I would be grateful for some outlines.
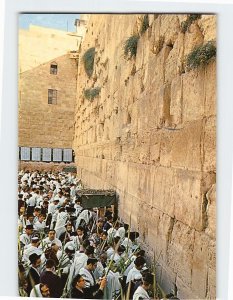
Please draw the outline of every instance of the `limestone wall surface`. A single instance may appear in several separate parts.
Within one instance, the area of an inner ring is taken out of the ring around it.
[[[72,59],[66,54],[38,66],[30,70],[23,72],[19,77],[18,121],[18,142],[19,146],[36,147],[63,148],[72,148],[72,143],[74,132],[74,114],[76,99],[77,77],[77,68],[76,59]],[[57,90],[57,104],[48,104],[48,89],[53,89]],[[55,62],[57,63],[57,75],[50,74],[50,65]]]
[[[81,47],[78,76],[77,103],[75,118],[75,133],[73,147],[79,174],[84,184],[94,188],[114,188],[119,195],[119,215],[128,223],[131,217],[132,228],[139,230],[143,245],[149,255],[159,257],[158,279],[166,292],[170,292],[176,284],[180,299],[215,299],[215,233],[216,219],[215,215],[216,151],[216,64],[214,60],[204,67],[188,71],[185,65],[185,59],[195,46],[216,39],[216,16],[206,15],[193,22],[184,34],[181,30],[181,22],[187,20],[187,15],[165,15],[151,14],[149,18],[149,27],[139,38],[136,58],[125,59],[123,48],[125,40],[132,35],[139,32],[143,15],[92,15],[89,20],[87,33]],[[94,73],[90,78],[86,75],[81,58],[87,49],[95,47]],[[84,97],[83,90],[94,87],[102,88],[100,94],[91,101]]]

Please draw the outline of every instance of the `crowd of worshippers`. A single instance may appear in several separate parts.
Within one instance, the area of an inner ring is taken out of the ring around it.
[[[83,299],[121,299],[127,294],[129,299],[151,299],[153,282],[154,278],[146,265],[145,251],[141,249],[138,242],[139,234],[135,232],[131,232],[128,224],[121,223],[114,215],[113,207],[107,207],[101,217],[98,209],[86,209],[82,207],[81,199],[76,192],[82,188],[81,182],[75,175],[63,173],[20,171],[18,177],[18,228],[19,232],[18,245],[19,260],[18,264],[19,284],[19,296],[28,297],[74,298]]]

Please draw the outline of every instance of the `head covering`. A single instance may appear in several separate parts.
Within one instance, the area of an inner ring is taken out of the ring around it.
[[[31,225],[26,225],[26,229],[33,229],[33,225],[29,224]]]

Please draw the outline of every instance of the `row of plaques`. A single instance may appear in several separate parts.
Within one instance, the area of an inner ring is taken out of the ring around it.
[[[41,148],[19,147],[19,159],[25,161],[39,161],[52,162],[50,161],[57,162],[72,162],[73,160],[72,149],[68,149],[52,148],[54,149],[48,148]]]

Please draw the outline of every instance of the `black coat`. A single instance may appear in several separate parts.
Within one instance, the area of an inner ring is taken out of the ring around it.
[[[40,283],[40,276],[35,269],[31,267],[29,270],[27,277],[28,286],[27,288],[27,292],[29,296],[30,294],[30,293],[33,287],[39,283]]]
[[[96,290],[92,288],[87,288],[83,289],[83,292],[75,288],[72,288],[71,293],[71,298],[80,299],[102,299],[103,297],[103,291],[98,289],[98,286]]]
[[[40,278],[40,282],[43,283],[47,284],[49,288],[50,292],[50,297],[53,298],[60,298],[62,294],[62,283],[61,278],[52,272],[50,271],[45,271],[41,274]]]

